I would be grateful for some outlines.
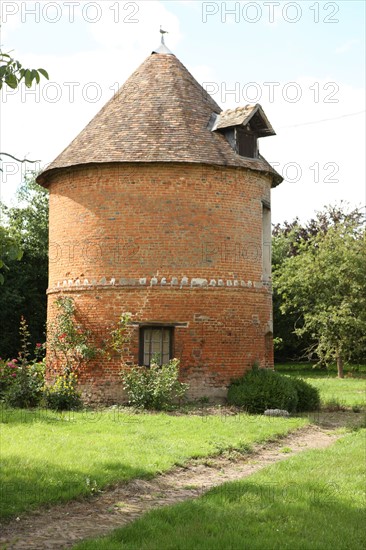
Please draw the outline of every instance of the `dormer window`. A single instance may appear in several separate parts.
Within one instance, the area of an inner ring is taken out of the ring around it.
[[[260,105],[255,105],[248,105],[244,107],[239,107],[234,110],[223,111],[212,120],[212,131],[218,131],[223,134],[234,150],[239,155],[246,158],[258,158],[259,154],[257,142],[258,138],[272,135],[276,135]]]
[[[249,131],[248,131],[239,127],[236,130],[236,152],[241,156],[251,158],[256,158],[258,155],[257,140],[257,136]]]

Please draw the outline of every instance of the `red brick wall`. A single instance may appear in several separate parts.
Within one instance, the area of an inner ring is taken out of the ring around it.
[[[73,169],[54,175],[50,182],[50,251],[49,314],[51,319],[53,301],[61,292],[73,296],[79,312],[87,326],[102,333],[115,323],[122,312],[131,311],[134,322],[153,321],[188,324],[174,329],[174,355],[181,360],[182,377],[191,382],[190,396],[223,397],[230,378],[239,376],[257,360],[264,366],[273,366],[271,331],[271,293],[262,281],[262,199],[269,201],[271,179],[265,175],[243,169],[210,167],[201,165],[162,164],[110,164]],[[93,396],[115,399],[121,398],[121,389],[116,383],[120,366],[116,359],[91,365],[81,382],[92,386]],[[133,331],[130,361],[138,361],[138,326]]]

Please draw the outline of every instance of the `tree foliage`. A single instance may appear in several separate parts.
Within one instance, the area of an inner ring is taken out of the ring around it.
[[[27,176],[17,194],[17,205],[13,207],[1,206],[2,215],[4,222],[1,228],[1,235],[7,243],[16,243],[18,249],[22,250],[21,258],[15,252],[11,255],[9,246],[5,246],[2,250],[2,258],[7,268],[3,271],[5,280],[0,289],[0,326],[2,327],[0,339],[0,357],[16,357],[20,344],[17,329],[22,315],[28,319],[32,346],[44,340],[46,313],[46,292],[48,280],[48,192],[35,183],[35,174]]]
[[[4,227],[0,225],[0,270],[7,270],[9,269],[8,265],[9,261],[20,260],[23,254],[20,245],[19,240],[9,234],[8,230]],[[4,276],[0,271],[0,284],[3,284],[4,280]]]
[[[362,212],[358,209],[349,210],[342,201],[340,205],[330,205],[326,207],[307,223],[302,224],[297,217],[291,222],[286,222],[273,226],[272,237],[273,294],[273,308],[275,345],[275,358],[282,360],[312,357],[314,349],[315,341],[310,332],[303,332],[300,337],[299,331],[304,324],[303,310],[300,303],[298,308],[293,308],[284,312],[281,308],[283,298],[276,283],[278,278],[281,274],[283,266],[286,260],[300,254],[304,250],[304,245],[317,237],[321,240],[331,228],[343,226],[353,231],[353,228],[361,228],[363,221]]]
[[[336,220],[326,218],[326,224],[304,238],[291,242],[295,253],[290,253],[275,269],[274,284],[277,294],[281,300],[280,310],[283,314],[297,317],[298,323],[294,325],[293,332],[301,338],[307,338],[311,342],[308,351],[314,351],[319,359],[326,364],[337,361],[339,376],[343,376],[343,362],[366,356],[366,250],[365,229],[360,212],[353,211],[350,215],[344,215]]]
[[[1,90],[4,84],[12,89],[16,89],[23,80],[27,88],[32,86],[33,82],[40,83],[41,76],[49,79],[47,71],[41,68],[35,69],[24,68],[21,63],[12,56],[10,51],[8,54],[0,50],[0,88]]]

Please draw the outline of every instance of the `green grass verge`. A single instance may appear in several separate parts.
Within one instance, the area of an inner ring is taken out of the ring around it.
[[[353,406],[366,407],[366,379],[355,379],[311,378],[307,377],[303,379],[319,389],[321,403],[326,405],[332,402],[338,402],[346,407],[351,407]]]
[[[235,550],[240,549],[265,550],[327,550],[334,548],[341,550],[358,550],[366,547],[365,506],[364,482],[365,478],[365,430],[346,436],[328,449],[305,452],[263,470],[242,481],[223,484],[196,500],[153,511],[126,527],[113,532],[110,536],[78,544],[73,550],[197,550]]]
[[[322,369],[316,366],[316,363],[308,362],[293,362],[289,363],[275,363],[275,370],[285,374],[291,374],[305,376],[324,378],[322,377],[337,377],[337,369],[335,364],[330,366],[326,369]],[[354,364],[344,366],[344,374],[357,378],[361,377],[366,378],[366,365],[362,364]]]
[[[248,449],[252,444],[282,435],[307,423],[307,420],[297,418],[285,419],[240,414],[235,416],[174,416],[166,414],[133,414],[128,411],[109,410],[92,413],[75,412],[60,414],[42,410],[31,411],[2,409],[0,428],[1,461],[0,480],[0,518],[17,515],[46,503],[64,502],[81,495],[88,495],[110,484],[139,477],[151,477],[191,458],[216,454],[227,449]]]
[[[365,373],[361,370],[353,375],[358,377],[339,379],[336,376],[336,371],[325,371],[313,369],[311,364],[279,364],[275,366],[275,370],[284,374],[292,376],[298,376],[319,389],[322,406],[332,402],[337,402],[346,407],[358,406],[361,407],[366,407],[366,380]],[[366,368],[360,364],[359,369]]]

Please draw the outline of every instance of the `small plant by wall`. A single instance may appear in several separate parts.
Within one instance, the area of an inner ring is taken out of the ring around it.
[[[172,359],[168,363],[161,366],[153,361],[149,367],[141,366],[136,366],[128,368],[124,368],[121,373],[124,388],[127,392],[129,403],[137,407],[142,407],[148,409],[162,410],[171,407],[174,402],[182,398],[188,388],[188,384],[181,383],[179,380],[179,359]]]
[[[138,407],[149,409],[161,410],[170,408],[172,404],[183,397],[189,386],[189,385],[179,381],[179,359],[172,359],[167,363],[160,365],[157,357],[153,358],[149,367],[143,366],[128,366],[124,360],[124,355],[129,353],[129,348],[131,337],[130,325],[131,317],[131,313],[125,313],[121,315],[116,329],[111,331],[110,348],[120,354],[122,367],[121,375],[123,382],[123,387],[127,393],[129,404]]]
[[[45,388],[44,395],[45,405],[51,409],[59,411],[64,410],[76,410],[82,408],[82,402],[81,395],[77,388],[77,374],[70,372],[72,373],[57,376],[57,377],[53,385]]]

